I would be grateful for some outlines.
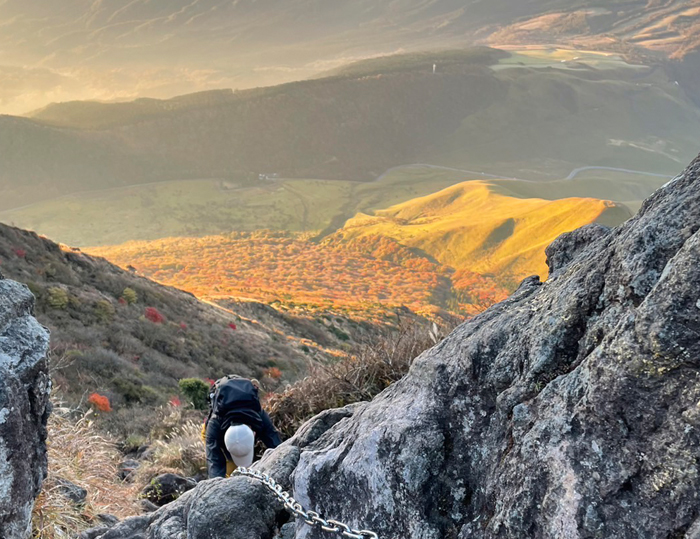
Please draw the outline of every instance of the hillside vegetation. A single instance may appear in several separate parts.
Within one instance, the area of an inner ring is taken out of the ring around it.
[[[632,215],[627,208],[612,202],[586,198],[570,198],[552,201],[524,197],[493,182],[469,181],[370,214],[358,214],[335,233],[316,241],[307,235],[293,235],[287,232],[236,233],[198,238],[170,238],[88,249],[93,253],[107,258],[122,266],[132,265],[144,274],[161,282],[188,290],[200,296],[217,299],[242,295],[262,300],[272,300],[372,312],[382,307],[407,306],[417,312],[439,308],[471,314],[504,297],[523,277],[535,273],[546,276],[544,249],[559,234],[593,222],[615,226]]]
[[[69,405],[87,407],[90,401],[104,411],[103,418],[108,428],[123,435],[151,430],[146,411],[174,399],[184,399],[178,388],[178,380],[185,378],[216,378],[230,373],[259,378],[270,390],[284,380],[294,380],[306,374],[309,364],[333,362],[347,355],[348,348],[396,324],[387,316],[379,327],[363,321],[346,320],[339,316],[324,318],[299,311],[287,314],[254,302],[229,301],[226,308],[202,303],[190,294],[160,285],[79,251],[63,248],[32,233],[0,225],[0,270],[5,276],[27,284],[37,298],[36,314],[40,322],[51,330],[53,381]]]
[[[121,266],[131,264],[144,274],[162,283],[169,283],[208,299],[245,296],[264,301],[276,301],[337,309],[344,308],[361,311],[367,317],[388,307],[406,306],[416,311],[428,307],[433,297],[448,297],[451,289],[446,269],[394,241],[376,236],[350,243],[330,239],[320,243],[313,242],[308,237],[262,231],[253,233],[234,233],[224,236],[211,236],[200,238],[170,238],[147,242],[130,242],[119,246],[89,249],[91,253],[108,258]]]
[[[600,165],[671,174],[694,153],[700,120],[698,108],[662,70],[598,54],[571,62],[526,55],[526,61],[509,61],[502,50],[479,49],[475,51],[404,55],[364,62],[323,78],[256,90],[196,94],[165,102],[155,100],[121,104],[73,104],[46,108],[34,121],[5,119],[7,136],[0,138],[0,153],[13,155],[12,166],[0,170],[0,210],[16,207],[70,192],[177,179],[216,179],[246,186],[256,182],[259,174],[277,174],[282,177],[369,180],[400,164],[429,163],[530,179],[557,179],[579,166]],[[115,167],[92,164],[97,151],[105,163],[126,163]],[[88,136],[96,147],[82,145]]]
[[[520,198],[496,184],[483,181],[473,181],[456,185],[433,194],[415,199],[369,215],[361,214],[348,221],[338,235],[345,240],[377,236],[394,239],[400,244],[426,254],[445,265],[479,274],[492,274],[504,279],[510,278],[516,281],[530,274],[546,276],[548,272],[543,254],[546,246],[560,234],[594,222],[614,226],[632,216],[626,207],[604,200],[572,198],[550,201],[534,198]]]
[[[333,233],[358,213],[370,214],[374,211],[430,194],[467,180],[483,180],[485,176],[478,173],[433,166],[413,165],[392,169],[375,182],[281,179],[257,182],[250,186],[214,180],[187,180],[121,188],[107,191],[66,196],[18,210],[0,213],[0,221],[39,231],[66,244],[82,247],[120,244],[131,240],[140,241],[182,236],[197,237],[226,234],[232,231],[252,232],[259,229],[295,232],[311,232],[321,238]],[[490,183],[504,187],[513,197],[554,200],[573,197],[594,198],[623,203],[635,212],[641,201],[670,178],[606,170],[582,170],[572,180],[532,181],[489,179]]]

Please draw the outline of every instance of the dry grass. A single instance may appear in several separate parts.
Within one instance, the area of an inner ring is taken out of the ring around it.
[[[48,429],[48,442],[49,472],[41,493],[36,501],[33,517],[33,534],[35,538],[48,539],[74,538],[81,530],[98,525],[97,514],[108,513],[121,518],[137,513],[135,486],[121,482],[117,476],[117,467],[121,456],[114,443],[96,430],[90,413],[76,417],[70,410],[56,406],[49,420]],[[59,484],[61,478],[86,489],[88,493],[84,504],[77,505],[62,494]]]
[[[397,332],[363,346],[358,354],[329,366],[315,366],[307,377],[288,387],[282,392],[268,395],[265,404],[274,424],[285,439],[291,437],[302,424],[310,418],[327,409],[340,407],[357,402],[370,400],[384,389],[404,376],[408,371],[413,361],[418,355],[438,342],[452,326],[439,328],[437,334],[433,335],[423,326],[412,324],[402,324]]]
[[[134,474],[132,482],[123,482],[118,477],[118,464],[126,458],[119,450],[115,441],[98,431],[95,425],[93,411],[84,414],[56,406],[49,420],[48,435],[49,474],[36,501],[33,517],[34,539],[72,539],[83,530],[101,524],[96,515],[103,513],[111,514],[121,519],[141,513],[138,495],[154,476],[168,472],[186,476],[193,476],[207,469],[204,445],[200,437],[201,424],[192,416],[193,411],[171,406],[157,408],[153,414],[155,426],[153,434],[162,438],[151,442],[152,454]],[[61,494],[60,479],[65,479],[87,490],[88,494],[84,504],[77,505]]]
[[[164,409],[165,414],[158,424],[167,426],[164,433],[162,427],[153,431],[151,449],[153,450],[150,456],[142,461],[142,466],[134,473],[134,484],[138,486],[139,491],[149,483],[153,477],[165,473],[173,473],[187,477],[192,477],[205,472],[207,468],[204,442],[201,438],[202,423],[191,417],[191,411],[186,408],[169,406]],[[153,436],[156,432],[160,436],[157,438]]]

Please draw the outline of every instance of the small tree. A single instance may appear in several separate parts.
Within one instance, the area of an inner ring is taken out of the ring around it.
[[[133,304],[137,302],[138,300],[138,296],[136,292],[136,291],[131,288],[128,287],[124,289],[124,290],[121,297],[122,298],[129,304]]]
[[[269,368],[264,370],[263,375],[271,378],[275,380],[279,380],[282,376],[282,373],[280,369],[276,367],[271,367]]]
[[[112,410],[108,397],[99,394],[95,392],[91,394],[88,398],[88,402],[94,406],[98,410],[104,412],[111,412]]]
[[[208,397],[210,389],[210,385],[205,381],[195,378],[179,379],[179,386],[182,393],[191,403],[195,409],[204,410],[208,408]]]

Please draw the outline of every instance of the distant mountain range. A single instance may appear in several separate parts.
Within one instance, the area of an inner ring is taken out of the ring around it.
[[[497,45],[512,44],[555,43],[681,58],[697,48],[699,27],[697,19],[698,0],[618,0],[601,3],[588,0],[340,0],[330,3],[319,0],[137,0],[113,3],[94,0],[38,1],[7,0],[0,5],[0,72],[4,81],[0,92],[0,110],[18,114],[54,101],[82,99],[125,99],[145,96],[165,98],[174,95],[222,87],[243,88],[299,80],[356,59],[387,54],[487,43]]]
[[[680,86],[660,68],[627,62],[614,55],[551,48],[505,52],[493,48],[393,56],[354,64],[319,79],[254,90],[209,92],[163,101],[143,100],[121,104],[73,103],[49,106],[33,114],[33,119],[0,117],[0,211],[69,193],[167,180],[213,178],[246,185],[257,182],[260,174],[284,177],[371,180],[391,167],[411,163],[429,163],[529,179],[565,177],[574,168],[592,165],[629,168],[669,175],[696,152],[700,111]]]

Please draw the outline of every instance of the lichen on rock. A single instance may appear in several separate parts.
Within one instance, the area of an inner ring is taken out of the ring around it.
[[[50,408],[49,399],[50,385],[46,355],[49,341],[48,333],[33,317],[34,298],[26,286],[4,279],[0,276],[0,536],[4,539],[25,539],[31,534],[31,514],[35,498],[38,494],[47,472],[46,439],[46,425]]]

